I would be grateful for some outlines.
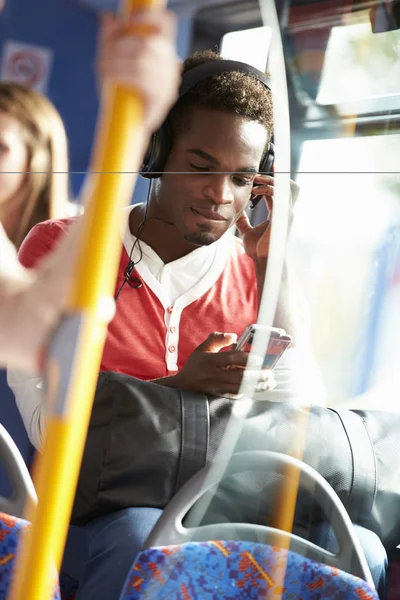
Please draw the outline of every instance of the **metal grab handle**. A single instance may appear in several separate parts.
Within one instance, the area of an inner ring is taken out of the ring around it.
[[[286,541],[290,540],[290,548],[296,553],[351,573],[365,580],[374,589],[374,583],[361,546],[354,532],[352,523],[341,501],[327,481],[313,468],[299,460],[284,454],[267,451],[253,451],[234,454],[224,474],[224,479],[238,473],[253,470],[281,473],[289,466],[300,471],[300,483],[299,487],[314,494],[325,515],[329,515],[333,529],[339,543],[339,554],[334,554],[294,534],[280,531],[272,527],[245,523],[229,523],[184,527],[183,520],[186,514],[203,495],[220,483],[220,477],[213,475],[212,465],[203,468],[183,486],[167,506],[146,542],[144,548],[155,546],[181,544],[189,541],[232,540],[251,541],[266,544]]]
[[[13,494],[9,497],[0,496],[0,510],[16,517],[23,517],[25,504],[28,500],[33,505],[37,504],[37,497],[35,489],[27,467],[17,446],[3,425],[0,424],[0,459],[10,480]]]

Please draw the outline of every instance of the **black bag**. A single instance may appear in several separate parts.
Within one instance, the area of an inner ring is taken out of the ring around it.
[[[186,481],[214,458],[232,411],[233,400],[185,392],[113,372],[102,372],[99,377],[72,517],[72,524],[81,525],[99,516],[132,506],[164,507]],[[388,549],[400,544],[400,461],[398,455],[400,444],[400,415],[379,411],[339,411],[314,405],[308,414],[307,436],[303,460],[318,471],[331,485],[343,502],[353,521],[375,531]],[[299,434],[299,423],[306,410],[290,403],[253,402],[234,451],[263,450],[287,452]],[[248,472],[222,482],[208,512],[209,519],[222,514],[230,521],[265,522],[268,500],[276,484],[276,477],[260,481],[259,476]],[[300,502],[296,520],[300,525],[310,518],[310,505]]]

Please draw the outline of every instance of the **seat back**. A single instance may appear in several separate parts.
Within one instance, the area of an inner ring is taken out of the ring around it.
[[[5,600],[8,596],[13,573],[16,563],[16,557],[19,543],[23,540],[24,535],[30,527],[29,523],[22,519],[10,516],[0,512],[0,599]],[[52,600],[61,600],[56,571],[54,571],[54,591],[52,596]]]
[[[37,496],[27,466],[31,462],[33,455],[33,448],[30,443],[12,393],[6,382],[6,376],[4,371],[0,371],[0,396],[1,400],[0,407],[0,511],[18,517],[22,517],[26,500],[30,499],[33,503],[37,503]]]
[[[165,509],[135,563],[119,600],[139,600],[174,597],[210,600],[221,597],[227,600],[250,599],[315,600],[324,598],[354,600],[378,600],[366,560],[344,507],[329,484],[311,467],[292,457],[273,452],[242,452],[233,456],[222,478],[251,469],[260,471],[260,476],[272,471],[282,475],[296,471],[300,473],[299,487],[313,493],[325,514],[329,516],[340,547],[337,556],[295,535],[269,527],[246,523],[222,523],[198,526],[202,513],[201,500],[209,490],[215,488],[222,477],[212,466],[206,467],[185,484]],[[193,509],[196,505],[200,507],[197,513]]]
[[[206,541],[213,539],[247,541],[271,544],[279,543],[282,547],[290,547],[294,552],[363,578],[373,587],[373,580],[361,546],[354,532],[354,528],[342,503],[332,488],[318,472],[304,463],[290,456],[270,451],[253,451],[234,454],[222,478],[231,477],[237,473],[249,471],[260,471],[260,478],[274,472],[286,478],[290,472],[300,474],[299,489],[311,493],[331,524],[339,544],[339,553],[334,554],[296,535],[265,526],[248,523],[222,523],[198,526],[206,509],[202,504],[207,492],[217,487],[222,477],[211,465],[201,470],[183,486],[165,509],[146,542],[145,548],[157,546],[179,544],[190,541]]]
[[[0,461],[3,466],[11,484],[11,496],[0,496],[0,511],[20,518],[24,512],[25,505],[28,500],[32,503],[37,504],[37,497],[33,483],[26,465],[22,456],[17,446],[5,428],[0,424]]]
[[[20,414],[15,401],[14,395],[7,382],[7,376],[6,371],[0,369],[0,424],[5,428],[12,438],[17,446],[28,468],[30,467],[34,453],[34,449],[30,441]],[[7,496],[11,494],[11,486],[8,475],[5,472],[0,459],[0,495]]]
[[[250,542],[234,541],[213,541],[209,542],[189,542],[181,545],[153,548],[141,552],[127,581],[120,600],[139,600],[163,598],[189,598],[195,600],[214,600],[219,597],[228,600],[237,600],[245,598],[249,600],[263,599],[300,600],[315,600],[324,598],[354,600],[379,600],[376,592],[363,580],[330,566],[323,565],[289,550]]]

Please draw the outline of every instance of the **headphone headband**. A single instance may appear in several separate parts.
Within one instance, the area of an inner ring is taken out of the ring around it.
[[[208,61],[194,67],[183,74],[179,91],[178,99],[175,105],[176,106],[182,97],[200,82],[219,74],[233,72],[239,72],[251,75],[265,86],[265,88],[271,91],[270,83],[268,78],[265,74],[254,67],[242,62],[225,59],[217,59]],[[158,131],[154,133],[150,141],[141,171],[142,176],[148,178],[157,178],[162,175],[172,144],[172,137],[169,117],[165,121]],[[274,161],[274,144],[269,142],[265,155],[261,161],[260,168],[260,173],[271,173]]]
[[[263,84],[270,92],[271,90],[270,83],[268,77],[262,72],[252,66],[242,62],[224,59],[219,59],[206,62],[194,67],[182,75],[182,79],[179,91],[179,99],[198,83],[215,75],[231,72],[240,72],[252,75]]]

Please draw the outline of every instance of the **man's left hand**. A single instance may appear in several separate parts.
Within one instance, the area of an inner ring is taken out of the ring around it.
[[[268,256],[270,239],[271,225],[270,227],[273,201],[273,185],[274,181],[272,177],[264,175],[257,175],[254,180],[253,195],[263,195],[269,212],[269,218],[255,227],[252,227],[246,213],[244,211],[236,223],[238,229],[241,234],[244,248],[248,256],[254,260],[266,260]]]

